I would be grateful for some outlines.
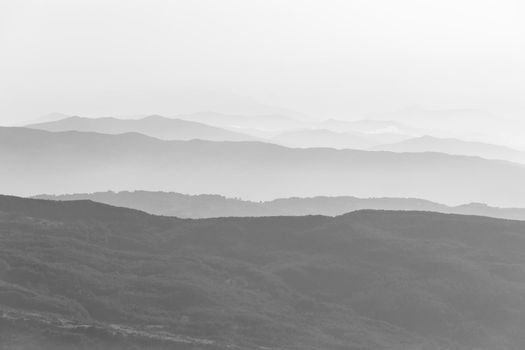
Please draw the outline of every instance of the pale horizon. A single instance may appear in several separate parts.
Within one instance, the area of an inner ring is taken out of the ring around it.
[[[0,123],[4,125],[18,124],[54,112],[93,117],[150,114],[173,115],[209,110],[222,113],[259,114],[256,108],[250,113],[250,103],[267,106],[269,110],[288,111],[316,119],[363,119],[375,114],[390,113],[417,105],[430,110],[468,109],[490,114],[497,120],[511,120],[523,128],[525,105],[523,100],[525,73],[524,5],[517,1],[442,1],[438,3],[413,1],[331,1],[327,2],[299,1],[229,1],[154,2],[113,0],[82,2],[58,1],[6,1],[0,8],[1,83]],[[239,98],[245,106],[234,111],[235,98]],[[232,100],[222,105],[216,102],[223,99]],[[200,105],[190,100],[198,96]]]

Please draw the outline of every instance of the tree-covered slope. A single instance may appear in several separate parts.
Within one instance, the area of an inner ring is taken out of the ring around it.
[[[522,349],[525,345],[523,330],[525,322],[525,222],[422,212],[361,211],[333,218],[321,216],[205,219],[197,220],[153,216],[145,213],[86,201],[59,202],[2,196],[0,202],[0,341],[4,349],[78,348],[89,349],[169,348],[182,349],[489,349]]]

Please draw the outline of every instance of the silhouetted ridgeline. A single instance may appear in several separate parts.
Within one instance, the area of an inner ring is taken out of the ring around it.
[[[59,195],[39,195],[32,198],[56,200],[80,200],[85,199],[116,206],[126,207],[141,210],[152,214],[191,218],[280,216],[324,215],[335,216],[362,209],[429,211],[445,213],[475,215],[517,220],[525,220],[525,209],[517,208],[497,208],[478,203],[472,203],[453,207],[425,200],[410,198],[369,198],[365,199],[347,196],[335,197],[285,198],[262,202],[253,202],[230,198],[218,195],[189,195],[172,192],[128,191],[115,192],[105,192]]]
[[[142,212],[85,201],[61,202],[0,196],[0,337],[4,348],[43,349],[263,349],[349,349],[512,350],[525,348],[525,305],[523,298],[525,287],[525,222],[423,212],[359,211],[333,218],[324,216],[208,219],[195,220],[153,216]]]
[[[50,122],[31,124],[27,126],[28,128],[45,130],[50,131],[75,131],[96,132],[108,134],[118,134],[134,132],[161,139],[168,140],[186,140],[197,139],[217,141],[241,141],[254,140],[255,138],[247,135],[195,122],[178,119],[171,119],[156,115],[152,115],[144,118],[135,120],[112,118],[94,118],[72,117]]]
[[[253,141],[258,140],[290,147],[300,147],[304,148],[321,147],[340,149],[366,149],[378,151],[409,152],[435,152],[459,155],[477,156],[489,159],[498,159],[521,163],[525,163],[525,152],[499,145],[461,140],[461,139],[426,136],[413,137],[423,133],[438,134],[442,132],[429,130],[418,130],[393,121],[367,120],[352,121],[328,120],[320,122],[302,122],[280,116],[236,116],[207,112],[179,116],[175,119],[155,115],[133,120],[110,118],[65,117],[58,120],[29,124],[28,128],[52,131],[73,131],[96,132],[108,134],[118,134],[134,132],[165,140],[187,140],[196,139],[216,141]]]
[[[305,148],[320,147],[326,147],[338,149],[365,149],[389,142],[394,142],[406,139],[410,137],[402,134],[390,133],[369,134],[353,131],[339,132],[323,129],[301,129],[283,132],[268,141],[290,147],[301,147]]]
[[[220,193],[230,197],[261,200],[285,197],[339,196],[423,198],[445,204],[479,202],[502,207],[525,207],[524,166],[502,161],[491,161],[474,157],[454,156],[436,153],[399,153],[325,149],[294,149],[257,142],[164,141],[137,134],[110,135],[80,132],[51,132],[21,128],[0,128],[0,159],[2,166],[1,192],[22,195],[34,195],[40,193],[73,193],[94,192],[108,189],[121,190],[134,189],[176,191],[187,193]]]
[[[525,163],[525,152],[502,146],[478,142],[472,142],[451,138],[439,138],[428,136],[424,136],[401,141],[396,143],[380,145],[370,148],[373,150],[378,150],[400,152],[437,152],[451,154],[457,154],[482,157],[488,159],[498,159],[521,163]]]

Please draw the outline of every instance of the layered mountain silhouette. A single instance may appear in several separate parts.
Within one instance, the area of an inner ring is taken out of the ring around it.
[[[336,197],[282,198],[269,201],[255,202],[215,195],[189,195],[172,192],[128,191],[117,192],[107,191],[103,192],[60,195],[39,195],[32,198],[67,201],[78,200],[90,200],[110,205],[135,209],[158,215],[173,216],[185,218],[242,217],[318,215],[337,216],[350,212],[364,209],[416,211],[429,211],[446,213],[483,216],[517,220],[525,220],[525,208],[498,208],[479,203],[471,203],[453,207],[425,200],[410,198],[358,198],[350,196]]]
[[[300,147],[304,148],[321,147],[340,149],[367,149],[388,142],[406,140],[409,136],[386,132],[368,134],[366,133],[353,131],[341,132],[337,132],[325,129],[297,129],[283,132],[276,136],[269,139],[270,142],[279,144],[290,147]]]
[[[473,109],[429,109],[422,106],[415,105],[410,107],[393,112],[370,114],[368,118],[387,120],[396,120],[426,131],[422,135],[420,132],[419,136],[426,134],[442,138],[453,138],[492,144],[501,144],[509,146],[522,148],[524,147],[522,134],[523,126],[519,120],[499,115],[494,115],[488,111]]]
[[[63,114],[65,113],[55,112],[51,112],[53,113],[48,113],[30,121],[30,124],[36,124],[43,123],[52,122],[65,119],[72,117],[71,115]]]
[[[294,147],[319,147],[364,149],[388,143],[406,140],[409,136],[399,133],[388,131],[388,126],[397,125],[388,122],[370,121],[344,122],[334,120],[318,123],[299,121],[288,117],[277,115],[246,116],[236,115],[230,115],[208,112],[202,112],[170,118],[154,115],[137,119],[122,119],[110,117],[98,118],[88,118],[75,116],[62,118],[46,122],[29,124],[28,128],[50,131],[74,131],[93,132],[109,134],[118,134],[134,132],[165,140],[185,140],[198,139],[216,141],[246,141],[265,140],[269,142]],[[344,132],[338,132],[331,130],[314,128],[324,124],[334,127],[345,125],[355,127],[358,131],[348,130]]]
[[[305,122],[283,115],[277,114],[249,115],[227,114],[212,112],[198,112],[200,113],[183,114],[177,115],[176,118],[205,124],[223,128],[245,129],[250,130],[253,132],[276,131],[299,128],[305,125]]]
[[[336,217],[313,216],[297,217],[227,218],[192,220],[153,216],[140,211],[114,207],[89,201],[50,201],[0,196],[0,336],[4,347],[30,349],[215,349],[354,349],[369,350],[412,349],[511,350],[524,348],[525,306],[523,295],[525,284],[525,222],[423,212],[359,211]]]
[[[253,140],[256,138],[244,134],[207,125],[200,123],[177,119],[166,118],[158,115],[152,115],[147,117],[139,119],[121,119],[109,117],[105,118],[85,118],[76,116],[49,122],[28,125],[29,128],[51,131],[83,131],[110,134],[118,134],[134,132],[161,139],[168,140],[186,140],[197,139],[217,141],[240,141]]]
[[[196,113],[176,116],[176,118],[203,123],[237,131],[264,138],[271,142],[295,144],[300,147],[314,147],[318,145],[324,147],[347,148],[358,148],[369,147],[383,143],[396,142],[410,138],[423,133],[423,131],[394,121],[376,120],[367,119],[352,121],[346,121],[335,119],[320,120],[316,121],[299,120],[283,115],[258,115],[254,116],[232,115],[210,112]],[[307,143],[310,138],[312,143]],[[331,138],[334,139],[331,144]]]
[[[430,136],[414,136],[430,130],[417,129],[398,122],[383,120],[371,120],[343,121],[335,119],[320,121],[302,121],[279,115],[258,115],[252,116],[223,114],[211,112],[202,112],[190,114],[180,115],[175,118],[168,118],[156,115],[136,119],[65,117],[56,113],[49,116],[52,120],[47,122],[30,124],[26,127],[50,131],[84,131],[111,134],[134,132],[165,140],[185,140],[198,139],[216,141],[254,141],[258,140],[293,147],[309,148],[316,147],[325,147],[339,149],[365,149],[401,152],[437,152],[462,155],[479,156],[491,159],[499,159],[525,163],[525,153],[507,147],[478,142],[464,141],[459,139]]]
[[[335,132],[329,130],[309,129],[302,129],[283,132],[271,139],[271,142],[277,143],[285,146],[294,147],[310,148],[313,147],[326,147],[338,149],[366,149],[378,144],[376,141],[364,134],[347,132],[343,133]]]
[[[429,128],[443,130],[451,129],[449,125],[454,125],[457,129],[464,130],[470,130],[473,134],[487,131],[502,119],[483,110],[469,109],[431,109],[418,105],[414,105],[396,111],[372,114],[370,117],[374,119],[387,120],[395,120],[422,128]]]
[[[421,198],[447,204],[476,202],[505,207],[525,207],[525,189],[522,184],[525,173],[525,167],[508,162],[435,153],[402,153],[328,149],[324,148],[294,149],[256,142],[164,141],[135,133],[115,135],[80,132],[52,132],[23,128],[0,128],[1,192],[26,196],[42,193],[72,193],[95,192],[110,189],[118,191],[135,189],[173,191],[188,193],[220,193],[226,196],[255,200],[266,200],[283,197],[299,197],[352,195],[359,197],[400,197]]]
[[[360,132],[370,134],[390,133],[400,135],[415,136],[421,134],[422,130],[393,120],[362,119],[352,121],[333,119],[333,118],[322,121],[317,124],[319,128],[325,128],[334,131],[349,131]]]
[[[519,151],[508,147],[478,142],[472,142],[449,138],[438,138],[430,136],[424,136],[422,137],[414,138],[395,143],[376,146],[371,149],[376,150],[381,150],[397,152],[437,152],[451,154],[477,156],[489,159],[499,159],[521,163],[525,163],[525,152]]]

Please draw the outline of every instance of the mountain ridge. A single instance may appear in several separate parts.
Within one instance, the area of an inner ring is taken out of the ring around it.
[[[37,195],[30,198],[67,201],[86,199],[105,204],[119,206],[141,210],[156,215],[164,215],[185,218],[244,217],[275,216],[283,215],[288,216],[318,215],[337,216],[350,212],[369,209],[374,210],[428,211],[448,214],[473,215],[513,220],[525,220],[525,208],[508,208],[492,207],[482,203],[468,203],[456,206],[448,206],[430,201],[414,198],[359,198],[351,196],[328,197],[320,196],[305,198],[296,197],[275,199],[267,201],[254,202],[212,194],[189,195],[173,192],[129,191],[113,192],[104,192],[68,194],[60,195]]]
[[[57,133],[25,128],[0,128],[0,159],[3,163],[3,181],[0,185],[1,192],[28,196],[43,193],[72,193],[95,192],[110,189],[117,191],[135,189],[173,191],[188,193],[220,193],[230,197],[258,200],[297,196],[301,197],[347,195],[362,197],[417,197],[451,205],[469,202],[482,202],[501,207],[525,207],[525,192],[519,186],[525,176],[525,167],[507,162],[463,156],[454,156],[438,153],[431,154],[378,152],[321,148],[300,149],[259,142],[215,142],[199,140],[185,141],[165,141],[138,134],[111,135],[81,132],[63,132]],[[473,178],[472,171],[476,171],[477,176]]]
[[[199,139],[215,141],[230,141],[255,140],[254,137],[240,133],[196,122],[179,119],[166,118],[159,115],[151,115],[138,119],[121,119],[112,117],[94,118],[87,118],[75,116],[55,121],[28,125],[25,127],[36,129],[51,131],[68,131],[95,132],[109,134],[119,134],[131,132],[141,133],[147,136],[153,137],[165,140],[184,140]]]
[[[171,349],[176,348],[221,350],[232,349],[327,349],[394,350],[417,349],[442,350],[513,350],[523,348],[525,341],[522,335],[525,313],[523,298],[525,256],[525,222],[519,221],[415,211],[410,212],[363,210],[335,217],[320,216],[200,219],[196,220],[162,217],[87,201],[59,202],[0,196],[0,335],[6,347],[30,349]],[[78,213],[72,218],[63,213]]]
[[[504,146],[480,142],[466,141],[454,138],[442,138],[427,135],[419,137],[403,140],[399,142],[392,143],[375,146],[369,149],[372,150],[398,152],[436,152],[461,155],[478,156],[487,159],[497,159],[509,161],[517,163],[525,164],[525,152]]]

